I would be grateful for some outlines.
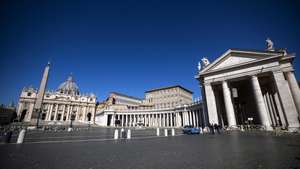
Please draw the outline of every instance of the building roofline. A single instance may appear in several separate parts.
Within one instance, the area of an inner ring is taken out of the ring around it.
[[[273,51],[264,50],[254,49],[249,49],[235,48],[230,48],[231,52],[239,51],[240,52],[251,52],[264,53],[277,54],[285,52],[283,50],[285,49],[276,49]]]
[[[145,91],[145,93],[148,93],[160,90],[171,89],[169,88],[174,88],[178,87],[188,92],[189,93],[193,94],[193,92],[179,85],[175,85],[171,86],[168,86],[159,88],[155,88],[150,90]]]
[[[128,95],[117,92],[112,92],[109,94],[113,94],[125,97],[137,100],[142,101],[143,99],[137,97],[129,96]]]

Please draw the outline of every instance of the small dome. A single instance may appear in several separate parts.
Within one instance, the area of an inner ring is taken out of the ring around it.
[[[67,80],[61,84],[59,86],[57,90],[59,92],[64,94],[75,95],[79,95],[79,88],[75,82],[74,81],[72,76],[69,76]]]

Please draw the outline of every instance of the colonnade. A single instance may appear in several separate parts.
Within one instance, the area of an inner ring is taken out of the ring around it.
[[[86,106],[82,106],[66,104],[46,103],[44,103],[42,109],[41,116],[42,120],[47,121],[70,121],[72,117],[73,114],[75,117],[74,121],[88,121],[88,113],[91,113],[90,117],[90,121],[92,121],[94,114],[93,112],[94,108],[92,107]],[[44,115],[44,119],[43,117]]]
[[[188,111],[166,112],[161,112],[145,113],[141,112],[137,113],[124,112],[116,112],[113,114],[109,114],[111,117],[109,122],[110,126],[115,126],[115,121],[118,120],[120,121],[120,126],[125,127],[132,127],[142,125],[140,126],[149,127],[182,127],[186,125],[191,125],[196,127],[200,127],[202,123],[200,122],[201,120],[201,115],[202,111],[198,110],[186,110]]]
[[[290,128],[299,128],[298,113],[297,109],[300,109],[300,93],[295,76],[292,72],[272,71],[272,77],[274,80],[274,86],[276,90],[274,97],[272,97],[268,94],[263,94],[261,88],[258,78],[258,75],[251,75],[249,78],[251,82],[252,89],[250,89],[254,94],[254,98],[261,124],[266,127],[267,130],[272,130],[272,126],[280,123],[277,121],[281,121],[282,126]],[[228,82],[232,79],[228,79],[221,81],[223,93],[226,114],[229,127],[233,127],[237,125],[237,121],[233,104],[231,91],[229,87]],[[211,83],[204,83],[206,97],[207,107],[209,118],[209,123],[214,124],[219,124],[218,114],[217,110],[215,94]],[[217,81],[216,81],[215,83],[221,83]]]

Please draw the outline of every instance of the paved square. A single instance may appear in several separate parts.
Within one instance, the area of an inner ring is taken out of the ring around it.
[[[12,144],[6,145],[0,145],[1,159],[1,168],[22,169],[38,169],[42,168],[49,169],[56,169],[60,168],[69,169],[80,169],[84,168],[88,169],[105,168],[103,169],[122,168],[128,169],[135,168],[174,169],[201,169],[226,168],[231,169],[235,168],[246,169],[260,168],[265,169],[289,169],[300,168],[300,136],[273,136],[263,133],[234,133],[218,135],[181,135],[173,137],[154,137],[154,130],[133,131],[133,139],[129,140],[106,140],[112,138],[112,129],[96,129],[98,130],[85,131],[74,133],[70,137],[65,133],[57,133],[50,137],[50,133],[39,138],[39,134],[31,135],[32,139],[24,140],[28,142],[21,145]],[[144,136],[139,133],[146,133]],[[30,138],[30,134],[25,137]],[[32,138],[36,137],[36,141]]]

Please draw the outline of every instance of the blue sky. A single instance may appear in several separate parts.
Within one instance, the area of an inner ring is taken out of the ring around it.
[[[300,19],[299,1],[191,1],[130,1],[122,0],[98,1],[78,0],[20,1],[7,0],[0,2],[0,42],[1,70],[0,103],[8,103],[12,100],[17,101],[22,88],[31,85],[37,88],[40,82],[43,69],[49,60],[52,64],[48,84],[48,89],[55,89],[72,73],[82,92],[86,93],[91,92],[95,93],[101,102],[111,91],[115,91],[142,98],[145,90],[165,86],[179,84],[195,92],[193,97],[198,97],[200,93],[198,82],[193,78],[197,71],[197,63],[204,55],[212,61],[230,48],[254,49],[265,50],[265,38],[270,37],[273,41],[276,48],[287,48],[289,52],[300,54]],[[295,61],[296,75],[300,80],[300,64],[299,57]]]

